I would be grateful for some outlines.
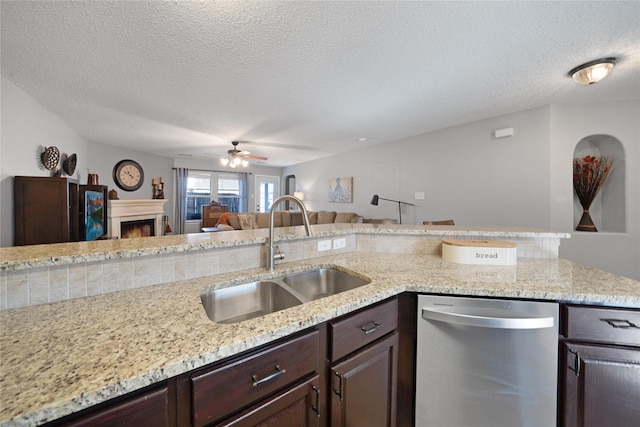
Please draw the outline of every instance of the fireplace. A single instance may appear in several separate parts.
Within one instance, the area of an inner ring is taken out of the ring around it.
[[[109,237],[114,238],[139,237],[162,235],[163,230],[162,225],[162,219],[164,215],[164,204],[169,201],[166,199],[152,199],[148,200],[108,200],[108,223]]]
[[[145,219],[147,220],[121,221],[121,238],[149,237],[155,236],[155,219]]]

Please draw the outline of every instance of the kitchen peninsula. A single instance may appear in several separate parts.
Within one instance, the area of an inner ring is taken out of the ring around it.
[[[313,227],[313,238],[304,237],[301,227],[278,230],[277,243],[286,258],[271,274],[264,266],[265,230],[213,233],[85,243],[74,243],[2,249],[0,267],[4,287],[14,275],[36,276],[45,269],[50,279],[59,269],[70,271],[79,266],[86,270],[99,269],[106,277],[109,264],[118,263],[118,274],[103,280],[100,294],[73,299],[69,292],[64,300],[0,311],[1,336],[0,423],[4,425],[39,425],[288,336],[406,292],[556,301],[568,303],[640,308],[640,282],[557,258],[559,243],[567,234],[534,229],[401,226],[347,224]],[[324,266],[351,271],[370,280],[368,285],[236,324],[216,324],[208,319],[200,300],[200,292],[205,288],[229,286]],[[442,238],[489,239],[509,240],[518,243],[518,261],[516,266],[478,266],[453,264],[442,260],[439,254]],[[143,278],[135,263],[144,259],[146,279],[110,293],[108,280],[127,285],[127,273]],[[345,247],[318,253],[318,241],[344,239]],[[152,287],[153,269],[169,263],[174,267]],[[198,268],[199,263],[208,263],[208,268]],[[49,296],[54,283],[48,282]]]

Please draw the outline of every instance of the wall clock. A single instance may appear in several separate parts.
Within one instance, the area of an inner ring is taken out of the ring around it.
[[[113,178],[117,186],[123,190],[128,191],[134,191],[138,189],[142,186],[144,179],[144,173],[142,167],[137,162],[127,159],[119,162],[114,166],[113,173]]]

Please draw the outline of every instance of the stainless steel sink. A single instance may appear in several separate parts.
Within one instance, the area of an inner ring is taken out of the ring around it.
[[[343,292],[360,287],[369,283],[369,282],[360,278],[336,269],[330,268],[322,268],[306,272],[289,275],[283,278],[284,283],[286,284],[309,300],[313,300]]]
[[[271,313],[302,304],[302,302],[277,283],[270,281],[260,281],[209,291],[201,294],[202,303],[208,316],[212,321],[220,323],[234,323]]]
[[[209,318],[213,321],[219,323],[234,323],[258,317],[285,309],[324,297],[347,291],[368,284],[369,282],[353,275],[333,268],[321,268],[299,273],[296,273],[262,281],[257,281],[225,288],[202,291],[201,296],[202,304]]]

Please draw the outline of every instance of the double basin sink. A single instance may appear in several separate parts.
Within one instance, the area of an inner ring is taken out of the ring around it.
[[[321,298],[343,292],[363,286],[371,282],[334,268],[320,268],[304,272],[291,274],[266,280],[257,281],[218,289],[203,291],[201,297],[202,304],[210,320],[219,323],[234,323],[262,316]]]

